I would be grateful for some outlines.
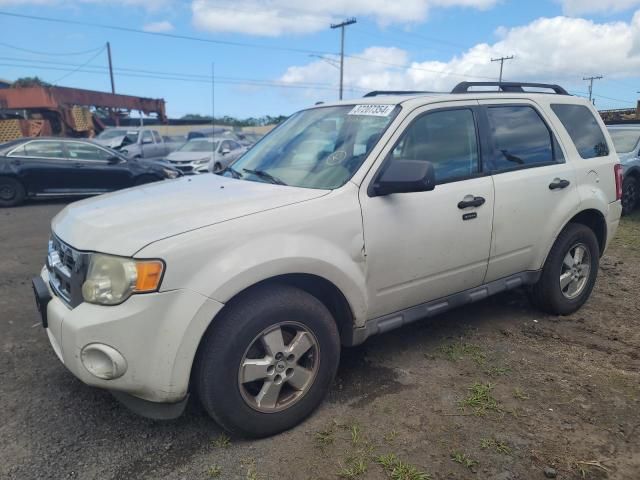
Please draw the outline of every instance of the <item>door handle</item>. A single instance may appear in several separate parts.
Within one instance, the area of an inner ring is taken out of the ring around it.
[[[73,165],[77,168],[84,168],[84,166],[81,162],[77,162]]]
[[[463,209],[471,207],[478,207],[484,204],[486,200],[483,197],[468,195],[463,200],[458,203],[458,208]]]
[[[555,178],[549,185],[549,190],[563,189],[569,186],[571,182],[565,179]]]

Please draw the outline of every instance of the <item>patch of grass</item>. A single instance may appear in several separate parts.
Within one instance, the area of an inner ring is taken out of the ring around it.
[[[399,435],[399,433],[395,430],[393,430],[388,433],[384,435],[383,439],[388,443],[392,443],[396,440]]]
[[[509,367],[499,366],[493,366],[486,370],[485,369],[485,374],[486,374],[490,377],[494,377],[505,376],[509,374],[511,370]]]
[[[486,449],[490,449],[495,450],[498,454],[511,455],[511,449],[505,442],[498,440],[494,438],[482,438],[480,444],[481,448]]]
[[[629,215],[622,218],[620,224],[619,228],[613,240],[612,241],[614,245],[618,245],[627,248],[640,251],[640,210],[637,210]]]
[[[207,470],[207,474],[209,478],[219,478],[221,475],[222,471],[221,467],[217,465],[213,465]]]
[[[463,409],[466,407],[473,409],[474,413],[479,416],[483,416],[488,411],[500,412],[501,408],[497,400],[492,393],[494,386],[490,383],[483,384],[481,383],[474,383],[469,389],[470,393],[466,398],[459,402],[459,406]]]
[[[354,456],[346,458],[345,464],[338,473],[339,477],[347,479],[354,479],[359,477],[365,474],[367,470],[367,461],[365,457],[359,456]]]
[[[221,433],[212,443],[213,446],[219,448],[227,448],[231,445],[231,441],[230,437],[223,433]]]
[[[349,428],[350,433],[351,437],[351,441],[353,445],[356,445],[361,442],[362,439],[360,426],[358,424],[354,423]]]
[[[451,454],[451,458],[453,461],[462,465],[468,469],[473,471],[473,470],[479,463],[475,460],[474,460],[464,453],[460,452],[455,452]]]
[[[471,344],[461,343],[452,343],[454,344],[444,345],[440,347],[440,351],[444,354],[447,359],[451,361],[458,361],[464,358],[469,358],[479,365],[484,364],[486,360],[486,355],[479,346]]]
[[[390,480],[431,480],[431,476],[425,472],[419,470],[416,466],[403,462],[395,454],[391,453],[385,455],[381,455],[376,458],[376,462],[382,467]]]
[[[334,443],[335,439],[335,431],[333,425],[332,425],[321,431],[316,432],[314,438],[316,445],[321,448],[325,448]]]
[[[259,480],[259,476],[256,467],[255,462],[251,461],[253,462],[250,462],[247,468],[246,480]]]
[[[518,400],[524,401],[529,399],[529,396],[525,393],[523,389],[519,387],[515,387],[513,394],[513,397]]]

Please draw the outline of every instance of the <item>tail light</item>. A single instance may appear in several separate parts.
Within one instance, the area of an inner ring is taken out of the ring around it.
[[[622,198],[622,190],[623,180],[622,165],[618,163],[618,164],[614,165],[614,171],[616,186],[616,200],[621,200]]]

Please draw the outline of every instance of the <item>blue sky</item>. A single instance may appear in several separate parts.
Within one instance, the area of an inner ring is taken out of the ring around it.
[[[595,84],[596,105],[600,108],[620,108],[634,105],[640,85],[640,0],[552,0],[527,2],[512,0],[406,0],[392,4],[387,0],[325,0],[322,5],[306,5],[294,0],[29,0],[0,0],[0,11],[163,32],[206,39],[251,44],[257,47],[244,47],[171,38],[92,27],[49,22],[0,15],[0,78],[10,79],[35,75],[60,85],[109,91],[106,52],[98,50],[109,40],[112,47],[117,93],[165,98],[169,115],[175,118],[187,113],[211,114],[211,63],[216,62],[215,115],[251,116],[289,114],[316,101],[337,99],[338,70],[331,63],[339,49],[339,33],[328,28],[330,23],[354,15],[359,22],[347,28],[346,43],[345,97],[356,97],[371,89],[410,89],[445,90],[462,80],[486,80],[498,76],[498,64],[489,62],[492,56],[515,55],[515,59],[505,63],[505,80],[558,81],[577,94],[586,95],[587,87],[581,77],[600,74],[606,77]],[[329,61],[302,52],[277,50],[281,48],[321,52]],[[138,77],[144,75],[169,77],[169,73],[184,75],[177,79]],[[65,54],[90,51],[80,55]]]

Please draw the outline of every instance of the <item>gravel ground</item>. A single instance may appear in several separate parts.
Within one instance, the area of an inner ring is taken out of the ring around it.
[[[568,317],[547,316],[531,308],[523,292],[513,291],[371,340],[359,348],[343,350],[339,377],[323,406],[304,424],[279,436],[255,442],[229,438],[193,403],[182,418],[168,422],[155,422],[134,416],[106,393],[81,384],[57,360],[40,326],[29,283],[43,262],[50,220],[65,203],[36,203],[0,212],[0,479],[279,479],[325,479],[348,478],[407,480],[432,479],[586,479],[640,479],[640,214],[625,219],[616,240],[601,262],[600,276],[591,299],[582,310]]]

